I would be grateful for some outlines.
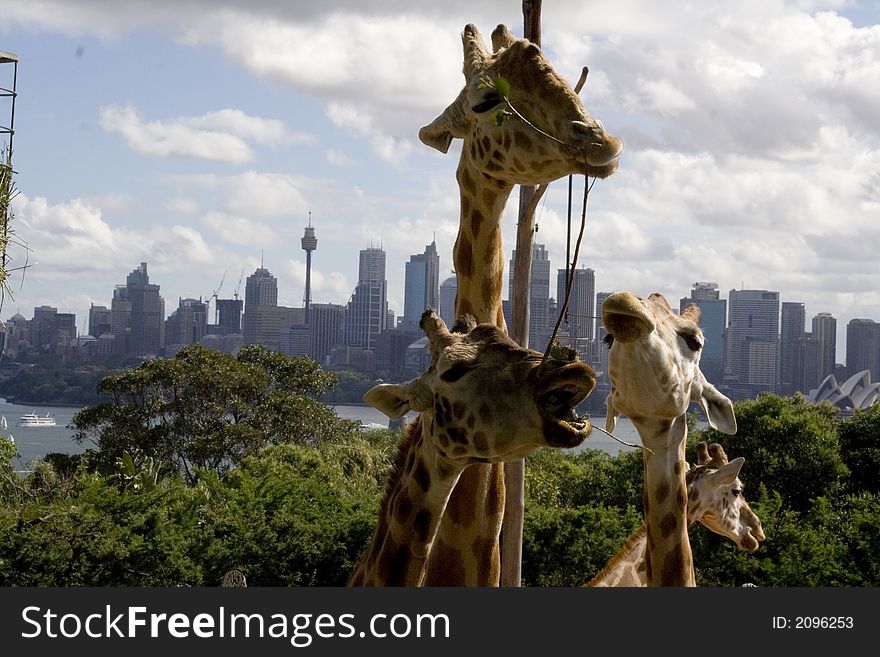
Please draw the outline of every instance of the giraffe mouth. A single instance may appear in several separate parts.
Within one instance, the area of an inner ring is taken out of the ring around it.
[[[592,426],[586,417],[578,417],[574,407],[586,397],[582,389],[572,386],[552,390],[539,397],[538,404],[542,419],[545,439],[550,446],[568,448],[580,445],[590,434]]]

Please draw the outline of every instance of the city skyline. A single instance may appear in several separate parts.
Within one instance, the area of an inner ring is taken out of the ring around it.
[[[847,349],[846,335],[849,322],[820,309],[812,310],[801,301],[783,298],[779,292],[755,288],[747,290],[730,289],[724,294],[724,286],[714,281],[710,282],[694,281],[681,293],[663,294],[676,310],[684,302],[696,301],[689,297],[693,285],[704,290],[712,285],[726,307],[724,327],[728,330],[730,322],[729,294],[742,292],[757,293],[769,292],[775,294],[775,301],[779,307],[776,313],[776,325],[767,333],[781,338],[785,330],[785,306],[796,304],[803,307],[802,317],[804,324],[800,329],[799,334],[815,332],[816,319],[831,316],[836,322],[836,333],[833,340],[836,345],[834,364],[845,364]],[[276,305],[291,309],[305,309],[304,294],[300,295],[300,305],[286,305],[279,300],[290,296],[281,294],[277,279],[268,263],[263,263],[252,272],[243,272],[239,301],[246,313],[248,297],[257,305]],[[539,311],[549,307],[547,302],[552,300],[558,308],[562,300],[556,297],[563,288],[562,268],[554,266],[554,260],[544,244],[536,242],[533,250],[540,255],[540,265],[533,269],[533,283],[530,289],[535,290],[535,273],[544,282],[537,289],[545,288],[551,293],[546,300],[532,300],[532,308]],[[569,312],[585,320],[584,314],[577,312],[578,304],[592,306],[594,310],[591,320],[598,320],[601,315],[601,309],[596,296],[617,291],[604,285],[601,272],[589,267],[581,267],[576,270],[577,279],[590,272],[589,285],[594,291],[592,302],[585,298],[577,300],[578,291],[574,288]],[[367,247],[361,250],[360,265],[362,280],[369,280],[380,267],[387,278],[387,255],[380,247]],[[192,295],[181,296],[177,301],[167,299],[162,292],[162,282],[152,284],[158,287],[158,293],[164,309],[163,321],[171,316],[178,308],[178,303],[200,302],[207,306],[209,300]],[[128,283],[150,282],[146,273],[148,262],[139,264],[127,277]],[[97,308],[106,306],[108,312],[116,293],[127,288],[125,284],[116,283],[111,286],[109,300],[96,300],[92,305]],[[408,264],[419,261],[433,251],[433,241],[420,253],[409,254],[408,261],[398,263],[401,270],[406,270]],[[89,334],[89,311],[82,317],[75,313],[67,313],[75,316],[76,321],[75,328],[79,335]],[[356,295],[359,286],[356,282],[347,298],[337,301],[321,302],[320,305],[347,307]],[[530,332],[533,342],[535,337],[548,334],[552,325],[540,325],[537,329],[534,317]],[[385,302],[386,310],[394,314],[395,326],[404,318],[403,309],[392,308]],[[53,307],[62,315],[69,310],[52,303],[30,309],[32,313],[42,307]],[[439,293],[440,284],[450,278],[454,278],[454,273],[444,276],[440,267],[440,275],[437,280]],[[19,310],[14,313],[0,318],[4,323],[15,314],[20,314],[27,319],[27,314]],[[364,251],[385,254],[364,260]],[[221,294],[215,302],[233,302],[232,294],[228,299]],[[880,322],[880,314],[876,317],[860,317],[851,319],[865,319]],[[589,338],[588,329],[582,325],[580,336]],[[555,279],[556,287],[551,287],[545,279],[549,273],[551,280]],[[436,310],[440,313],[442,301],[438,293]],[[512,263],[515,256],[515,249],[509,253],[508,264]],[[509,302],[508,289],[505,285],[504,304]],[[207,324],[213,324],[213,310],[210,317],[205,316]],[[708,318],[704,309],[704,330]],[[383,287],[387,289],[387,281],[382,279]],[[731,350],[731,341],[727,342],[727,350]],[[781,342],[777,349],[785,350]],[[633,292],[642,296],[650,293]],[[833,368],[825,373],[833,373]],[[388,295],[384,289],[381,294]],[[314,232],[315,237],[321,236]]]
[[[70,310],[81,326],[91,304],[108,305],[107,289],[140,262],[149,262],[151,280],[160,281],[169,313],[179,298],[209,298],[215,290],[228,299],[240,271],[253,272],[264,260],[278,278],[280,304],[298,308],[303,302],[306,255],[300,247],[305,226],[314,225],[319,242],[312,255],[311,302],[344,304],[358,280],[357,251],[373,243],[388,251],[388,305],[404,312],[404,261],[436,239],[442,280],[448,272],[460,214],[456,175],[459,141],[444,155],[418,142],[418,130],[441,113],[462,88],[460,34],[466,23],[476,24],[486,40],[499,22],[523,34],[519,0],[453,1],[442,6],[386,0],[368,3],[208,2],[53,0],[6,0],[0,27],[0,49],[18,56],[14,164],[17,189],[12,226],[18,244],[10,248],[11,291],[0,308],[3,317],[44,305]],[[556,0],[542,7],[542,48],[559,74],[573,83],[586,65],[591,72],[581,96],[588,110],[625,143],[618,172],[593,186],[579,266],[595,269],[598,286],[678,299],[697,280],[716,281],[721,289],[765,289],[806,305],[808,320],[821,311],[836,317],[839,349],[849,320],[880,317],[880,204],[875,183],[880,172],[880,4],[831,0],[723,3],[648,3],[637,0],[611,4]],[[553,181],[537,212],[538,235],[558,265],[566,243],[567,180]],[[515,248],[516,192],[503,213],[504,256]],[[574,216],[579,214],[583,178],[574,178]],[[6,66],[0,65],[0,87],[10,87]],[[0,100],[0,125],[7,124],[9,107]]]

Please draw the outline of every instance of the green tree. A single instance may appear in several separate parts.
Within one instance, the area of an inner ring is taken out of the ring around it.
[[[334,386],[335,377],[321,370],[316,362],[306,357],[289,357],[256,345],[245,346],[236,357],[198,345],[190,345],[178,351],[176,358],[146,361],[136,368],[105,377],[99,385],[99,392],[109,397],[111,401],[83,409],[74,416],[75,440],[81,443],[89,440],[95,447],[94,460],[108,472],[126,452],[154,459],[164,468],[182,473],[188,483],[195,483],[197,470],[224,472],[265,445],[291,443],[313,445],[344,438],[356,430],[356,423],[338,418],[332,409],[317,401],[316,397]]]
[[[735,411],[738,428],[734,436],[726,436],[715,430],[696,432],[695,439],[721,443],[730,458],[745,457],[745,465],[741,478],[748,488],[763,483],[769,490],[780,492],[784,506],[797,511],[807,511],[812,505],[812,500],[821,496],[833,497],[842,490],[849,472],[841,457],[837,427],[839,418],[837,409],[829,404],[814,404],[801,397],[782,397],[771,394],[763,394],[756,399],[735,403]]]
[[[880,492],[880,404],[876,404],[866,410],[857,411],[852,417],[841,423],[839,429],[842,457],[850,471],[849,488],[855,492]]]

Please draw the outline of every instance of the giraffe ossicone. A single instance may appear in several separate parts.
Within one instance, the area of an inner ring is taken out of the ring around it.
[[[697,446],[697,464],[687,471],[686,479],[688,494],[687,521],[689,525],[700,522],[712,531],[729,539],[745,552],[754,552],[765,538],[760,520],[750,507],[743,493],[743,485],[738,476],[744,463],[742,456],[730,462],[720,444],[700,442]],[[585,586],[592,587],[643,587],[648,586],[646,564],[647,534],[644,522],[627,540],[622,548]]]
[[[699,367],[704,337],[699,327],[700,310],[692,303],[679,314],[674,313],[664,297],[656,293],[645,298],[623,290],[607,297],[602,306],[602,320],[611,340],[608,371],[611,382],[611,391],[607,399],[606,429],[612,430],[620,414],[626,414],[636,427],[644,446],[644,506],[647,534],[647,577],[650,586],[695,586],[695,579],[686,518],[687,497],[685,451],[687,432],[686,411],[691,403],[697,403],[704,411],[710,426],[728,435],[736,433],[736,420],[732,402],[707,381]]]
[[[429,309],[422,315],[421,326],[428,338],[433,363],[423,375],[405,384],[379,384],[366,393],[363,400],[395,419],[412,410],[420,412],[417,420],[407,425],[383,499],[376,530],[352,577],[350,585],[417,586],[424,585],[427,559],[450,495],[465,467],[474,463],[494,463],[523,458],[540,447],[571,448],[583,442],[592,430],[588,420],[576,417],[574,409],[589,393],[596,382],[592,369],[582,362],[552,361],[541,364],[542,353],[520,347],[495,325],[470,322],[461,325],[464,332],[449,331],[442,319]]]

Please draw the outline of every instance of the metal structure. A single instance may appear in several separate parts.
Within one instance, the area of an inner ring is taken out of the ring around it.
[[[12,64],[12,80],[11,87],[0,86],[0,99],[8,100],[9,104],[8,125],[4,122],[0,123],[0,269],[1,281],[5,281],[7,258],[6,248],[9,240],[8,214],[12,193],[12,177],[13,173],[12,162],[14,127],[18,57],[11,53],[0,51],[0,65]]]
[[[302,249],[306,252],[306,272],[304,297],[305,319],[305,324],[309,325],[309,312],[311,300],[311,285],[310,281],[311,267],[311,254],[317,247],[317,240],[315,236],[315,230],[311,223],[311,211],[309,211],[309,223],[301,240]]]
[[[213,299],[215,307],[215,320],[214,324],[217,325],[219,324],[219,309],[217,304],[218,294],[224,282],[227,271],[225,270],[221,278],[221,280],[218,286],[208,297],[206,303],[206,315],[207,313],[207,306]]]

